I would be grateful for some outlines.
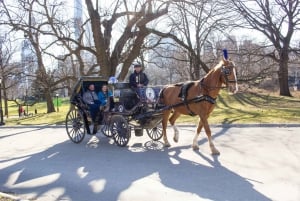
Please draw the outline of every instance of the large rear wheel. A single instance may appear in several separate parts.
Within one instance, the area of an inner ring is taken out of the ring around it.
[[[127,120],[121,115],[113,115],[110,122],[110,126],[112,135],[114,140],[117,145],[123,147],[127,145],[131,136],[131,134],[129,126]]]
[[[84,139],[85,133],[84,118],[81,112],[76,108],[74,108],[69,111],[66,116],[66,122],[65,120],[66,130],[68,135],[71,141],[72,141],[75,143],[79,143]]]

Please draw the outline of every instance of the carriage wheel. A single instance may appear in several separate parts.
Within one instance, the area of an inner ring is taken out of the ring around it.
[[[84,119],[82,113],[80,113],[78,109],[71,109],[67,114],[65,124],[67,133],[71,141],[72,141],[75,143],[79,143],[84,139],[85,133]]]
[[[104,135],[108,137],[112,137],[113,135],[110,128],[110,115],[104,114],[103,126],[102,126],[101,130]]]
[[[163,135],[162,132],[162,128],[161,123],[155,127],[151,129],[146,129],[148,135],[152,140],[157,141],[161,139]]]
[[[131,136],[130,127],[129,129],[128,123],[124,117],[120,115],[113,115],[111,119],[111,121],[110,125],[112,135],[116,144],[123,147],[127,145]]]
[[[108,124],[104,124],[101,129],[102,133],[106,136],[108,137],[112,137],[113,136],[111,131],[110,130],[110,125]]]

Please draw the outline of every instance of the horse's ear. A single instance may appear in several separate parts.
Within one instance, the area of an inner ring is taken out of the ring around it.
[[[223,56],[224,60],[228,60],[228,53],[227,49],[223,49]]]

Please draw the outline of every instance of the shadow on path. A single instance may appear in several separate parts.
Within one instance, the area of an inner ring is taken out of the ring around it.
[[[100,136],[98,141],[88,144],[88,139],[84,139],[82,143],[78,145],[68,141],[57,144],[44,151],[38,152],[31,155],[26,155],[4,160],[0,160],[0,164],[7,164],[6,167],[1,169],[0,184],[0,191],[13,192],[20,195],[34,194],[33,199],[42,200],[72,200],[76,201],[91,200],[106,201],[129,200],[124,197],[132,187],[133,183],[139,180],[142,180],[154,174],[159,176],[159,181],[155,181],[155,185],[158,182],[166,188],[175,190],[184,195],[186,194],[193,195],[197,200],[206,199],[217,201],[239,201],[251,200],[268,201],[269,199],[254,189],[252,184],[244,178],[228,169],[221,164],[218,157],[206,156],[198,152],[193,152],[189,145],[185,146],[175,146],[169,149],[163,148],[160,142],[153,143],[149,141],[144,144],[135,144],[130,147],[123,148],[110,144],[110,139]],[[197,156],[206,161],[209,165],[195,162],[182,157],[181,153],[186,150],[197,154]],[[227,130],[224,129],[217,133],[214,137],[222,136]],[[177,200],[173,198],[168,199],[168,195],[162,195],[168,200]],[[200,140],[199,145],[204,144],[207,140]],[[156,193],[161,193],[165,190],[163,189]],[[151,201],[151,193],[148,197]]]

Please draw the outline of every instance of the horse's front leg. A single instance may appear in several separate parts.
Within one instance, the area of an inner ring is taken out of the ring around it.
[[[175,122],[177,119],[181,114],[178,112],[174,111],[172,115],[169,120],[169,121],[172,126],[174,131],[174,135],[173,140],[176,142],[178,142],[179,138],[179,131],[175,124]]]
[[[213,155],[219,155],[220,153],[216,148],[214,144],[211,136],[211,132],[210,128],[208,124],[207,118],[204,118],[200,120],[204,123],[203,124],[204,128],[207,136],[210,148]]]
[[[198,139],[198,138],[203,126],[203,124],[200,118],[198,124],[198,125],[197,127],[195,137],[194,135],[192,146],[193,150],[199,150]]]

